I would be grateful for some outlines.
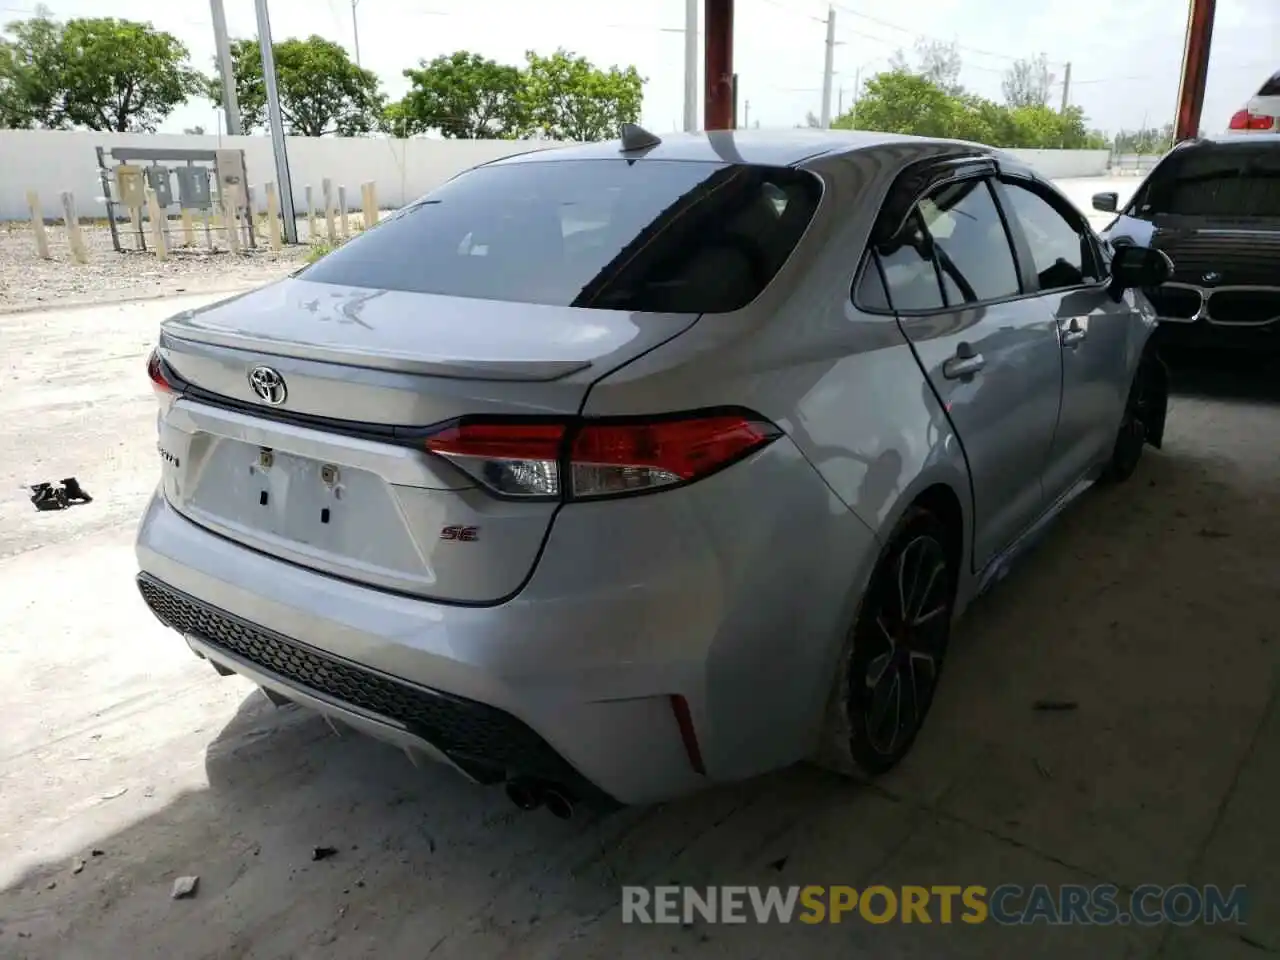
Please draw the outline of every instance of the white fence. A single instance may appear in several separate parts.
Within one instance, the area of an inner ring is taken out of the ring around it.
[[[138,147],[185,149],[241,148],[245,151],[248,178],[258,205],[262,204],[262,183],[276,180],[270,138],[264,136],[158,135],[54,131],[0,130],[0,220],[27,219],[26,193],[36,189],[46,218],[61,218],[60,192],[73,191],[80,216],[105,216],[95,148]],[[288,146],[295,211],[305,212],[305,186],[310,183],[317,193],[324,177],[347,186],[348,203],[355,203],[360,182],[375,181],[381,206],[399,207],[463,170],[480,163],[516,153],[557,146],[549,141],[508,141],[290,137]],[[1107,151],[1009,150],[1051,178],[1104,175],[1109,157]]]

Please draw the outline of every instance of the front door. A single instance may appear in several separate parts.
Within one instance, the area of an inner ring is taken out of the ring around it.
[[[1004,178],[998,191],[1019,249],[1030,264],[1042,293],[1039,301],[1058,330],[1062,353],[1063,381],[1061,411],[1044,473],[1045,493],[1052,500],[1064,495],[1111,455],[1125,407],[1137,343],[1130,344],[1130,332],[1135,329],[1131,294],[1116,303],[1107,292],[1106,273],[1090,230],[1077,212],[1058,197],[1031,180]]]
[[[893,306],[933,388],[951,417],[970,469],[974,501],[974,569],[980,569],[1038,518],[1046,503],[1041,477],[1058,420],[1062,361],[1056,328],[1040,303],[1025,297],[1010,243],[987,178],[975,177],[949,182],[930,191],[918,202],[900,239],[879,252]]]

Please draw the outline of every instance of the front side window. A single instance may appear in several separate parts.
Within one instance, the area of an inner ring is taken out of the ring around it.
[[[944,185],[922,200],[919,207],[924,226],[933,242],[949,302],[974,302],[1004,298],[1020,293],[1016,263],[1005,228],[987,182],[981,179],[970,179]]]
[[[474,298],[628,311],[691,313],[734,311],[752,302],[775,277],[809,225],[821,196],[821,183],[811,174],[791,168],[681,161],[606,159],[602,160],[540,160],[483,166],[457,177],[309,267],[300,276],[317,282]]]
[[[1087,234],[1070,222],[1047,200],[1032,190],[1018,183],[1006,182],[1004,195],[1008,198],[1008,212],[1020,225],[1030,248],[1033,267],[1037,275],[1039,288],[1045,291],[1079,286],[1100,280],[1094,261],[1093,248]]]

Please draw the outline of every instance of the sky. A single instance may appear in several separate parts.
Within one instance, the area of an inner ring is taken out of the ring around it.
[[[1171,122],[1175,109],[1187,10],[1186,0],[843,0],[835,5],[836,35],[833,110],[850,103],[858,82],[883,69],[897,48],[909,52],[918,38],[956,42],[964,59],[960,82],[971,91],[999,101],[1003,74],[1015,59],[1046,54],[1056,77],[1053,103],[1060,103],[1067,62],[1071,64],[1070,102],[1084,109],[1089,125],[1109,132]],[[392,99],[405,93],[403,69],[440,54],[467,49],[502,62],[520,63],[527,48],[546,54],[561,46],[602,66],[634,64],[646,79],[642,124],[661,134],[680,127],[683,114],[684,0],[357,0],[360,62],[378,73]],[[735,0],[735,62],[740,84],[740,124],[790,128],[820,110],[828,0]],[[1280,65],[1280,0],[1219,0],[1202,126],[1211,133],[1225,128],[1228,120]],[[208,0],[47,0],[54,17],[111,16],[148,21],[185,42],[197,67],[212,73],[214,47]],[[274,40],[318,34],[343,44],[354,54],[352,0],[268,0]],[[198,125],[213,133],[220,125],[220,112],[204,100],[177,109],[160,129],[172,133]],[[231,38],[256,36],[254,0],[223,0]],[[0,0],[3,22],[32,15],[37,0]]]

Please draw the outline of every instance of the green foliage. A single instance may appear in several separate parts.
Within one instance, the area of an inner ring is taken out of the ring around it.
[[[1172,123],[1168,123],[1159,128],[1145,128],[1134,131],[1120,130],[1115,137],[1115,149],[1118,154],[1160,155],[1172,147],[1175,135],[1175,128]]]
[[[400,102],[390,106],[386,112],[390,124],[400,137],[436,130],[448,138],[485,139],[508,139],[516,137],[524,127],[523,75],[518,67],[500,64],[475,53],[459,51],[452,54],[421,62],[419,68],[404,70],[404,76],[410,81],[411,89]]]
[[[587,59],[560,49],[548,57],[542,57],[531,51],[527,53],[521,95],[525,120],[525,132],[553,139],[585,141],[605,139],[616,136],[621,123],[638,121],[642,102],[644,80],[633,65],[623,70],[613,65],[606,71],[594,67]]]
[[[280,108],[286,132],[293,135],[318,137],[329,134],[349,136],[370,132],[383,124],[383,99],[376,74],[353,63],[341,45],[314,35],[304,40],[293,38],[273,44]],[[260,46],[256,40],[243,39],[232,42],[231,47],[236,93],[243,127],[246,131],[266,128],[266,91],[262,67]],[[218,105],[222,104],[222,83],[216,78],[208,82],[208,94]]]
[[[1044,105],[1005,106],[970,93],[952,94],[925,76],[898,69],[872,78],[854,108],[833,122],[833,127],[961,139],[1003,147],[1082,149],[1107,149],[1106,137],[1086,129],[1083,112],[1075,106],[1061,112]]]
[[[600,69],[586,59],[561,49],[546,57],[528,51],[524,67],[501,64],[465,50],[420,63],[418,68],[403,71],[411,86],[404,98],[384,109],[380,128],[393,136],[407,136],[435,131],[448,138],[495,138],[535,137],[586,141],[614,137],[623,122],[635,122],[639,119],[645,81],[634,67]]]
[[[188,50],[173,36],[145,24],[112,18],[76,18],[63,23],[41,16],[9,25],[11,39],[0,42],[0,121],[4,126],[61,128],[80,127],[98,131],[151,132],[179,105],[203,88],[203,79],[188,64]]]

